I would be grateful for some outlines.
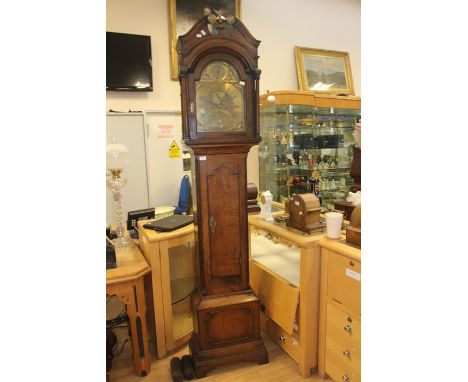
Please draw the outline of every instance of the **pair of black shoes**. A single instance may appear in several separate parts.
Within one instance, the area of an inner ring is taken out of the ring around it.
[[[193,361],[192,357],[189,355],[184,355],[181,359],[177,357],[173,357],[170,362],[171,374],[173,382],[181,382],[185,379],[186,380],[191,380],[195,377],[195,373]]]

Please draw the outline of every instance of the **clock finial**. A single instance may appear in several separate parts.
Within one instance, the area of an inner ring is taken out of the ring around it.
[[[214,23],[222,24],[225,22],[232,25],[235,21],[235,17],[231,15],[227,16],[224,16],[225,10],[221,9],[221,8],[217,10],[213,8],[213,14],[208,6],[203,9],[203,14],[208,17],[207,18],[208,22],[211,24],[216,24]]]

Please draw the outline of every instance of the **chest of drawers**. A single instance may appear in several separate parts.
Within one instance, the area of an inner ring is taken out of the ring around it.
[[[357,382],[361,380],[360,374],[361,366],[361,301],[360,297],[361,285],[361,257],[360,250],[340,242],[324,239],[320,241],[321,249],[321,282],[319,336],[319,348],[318,371],[320,376],[328,377],[337,382]]]

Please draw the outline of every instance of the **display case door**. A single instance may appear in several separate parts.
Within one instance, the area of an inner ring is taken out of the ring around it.
[[[162,273],[162,281],[164,304],[164,316],[167,350],[169,351],[179,347],[187,342],[193,330],[193,318],[191,308],[191,296],[195,285],[193,268],[195,249],[194,240],[188,240],[185,238],[180,238],[174,240],[164,241],[160,244],[162,268],[170,271]]]

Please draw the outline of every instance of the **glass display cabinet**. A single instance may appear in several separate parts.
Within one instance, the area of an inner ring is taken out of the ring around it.
[[[143,254],[151,268],[151,285],[145,286],[149,297],[149,327],[151,335],[156,341],[156,354],[159,359],[166,357],[171,352],[179,348],[187,343],[193,331],[192,300],[192,292],[195,286],[194,269],[195,254],[194,225],[192,224],[170,232],[158,232],[143,228],[144,221],[139,221],[140,247]]]
[[[282,202],[293,195],[310,192],[310,178],[319,178],[319,188],[322,199],[322,209],[327,210],[333,208],[333,201],[345,199],[353,182],[350,172],[355,141],[352,135],[356,121],[360,118],[360,97],[348,96],[336,96],[295,91],[275,91],[260,96],[260,126],[262,141],[259,146],[259,178],[260,192],[268,190],[272,193],[275,201]]]

